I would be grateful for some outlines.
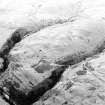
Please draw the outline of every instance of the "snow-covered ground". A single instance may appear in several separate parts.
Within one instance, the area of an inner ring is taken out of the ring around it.
[[[65,64],[65,62],[73,66],[69,66],[62,75],[63,75],[60,81],[37,102],[33,105],[43,105],[41,104],[50,105],[93,105],[105,105],[104,86],[104,76],[105,52],[103,51],[105,47],[105,0],[4,0],[0,0],[0,49],[2,46],[15,30],[23,28],[33,33],[30,33],[23,39],[12,48],[8,55],[9,63],[6,73],[2,74],[3,78],[0,77],[0,85],[2,85],[6,88],[5,90],[7,94],[9,87],[3,81],[11,82],[16,88],[16,89],[28,94],[32,88],[50,76],[52,71],[53,71],[58,67]],[[95,59],[95,54],[97,55]],[[85,59],[89,57],[89,59]]]

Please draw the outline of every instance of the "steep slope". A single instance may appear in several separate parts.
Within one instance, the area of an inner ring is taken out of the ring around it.
[[[43,94],[54,86],[58,81],[61,76],[61,75],[66,69],[69,65],[72,65],[84,60],[88,57],[98,53],[102,52],[105,46],[104,45],[105,41],[104,32],[104,28],[105,26],[103,22],[99,20],[94,20],[93,23],[90,19],[82,19],[72,22],[73,23],[69,22],[63,24],[59,24],[52,26],[51,26],[31,35],[30,35],[17,44],[15,46],[10,52],[8,56],[9,64],[8,69],[6,70],[3,78],[1,78],[1,83],[4,88],[5,86],[5,92],[9,95],[11,100],[15,101],[17,105],[28,105],[33,103],[33,102],[38,100]],[[54,42],[54,43],[51,42],[52,38]],[[21,32],[19,35],[22,36]],[[29,42],[31,43],[26,43]]]
[[[4,35],[3,39],[0,43],[1,48],[0,51],[0,68],[1,72],[0,77],[0,83],[1,97],[5,99],[9,104],[14,105],[30,105],[36,102],[35,104],[41,104],[39,105],[46,104],[57,104],[57,105],[74,103],[72,104],[82,104],[84,105],[89,103],[92,104],[87,98],[89,95],[84,91],[88,89],[84,86],[85,82],[81,81],[79,82],[74,80],[78,78],[78,75],[85,75],[82,80],[94,78],[94,82],[99,81],[96,79],[97,75],[95,74],[96,77],[91,76],[91,74],[86,74],[88,71],[86,67],[81,67],[82,63],[78,64],[78,67],[73,67],[72,65],[76,64],[88,58],[100,53],[104,50],[105,46],[105,22],[103,13],[104,13],[105,4],[103,0],[97,1],[85,0],[77,1],[70,0],[64,1],[66,0],[61,0],[57,2],[57,4],[55,0],[47,1],[49,0],[39,0],[38,2],[35,0],[26,1],[22,0],[21,2],[17,0],[9,0],[5,2],[1,0],[0,8],[0,12],[1,16],[0,21],[1,24],[0,27],[2,35]],[[50,97],[49,95],[53,90],[53,88],[55,92],[58,92],[58,96],[55,96],[55,99],[58,98],[62,99],[61,103],[58,101],[53,103],[53,92]],[[73,86],[74,91],[69,94],[68,89]],[[81,103],[80,101],[86,98],[87,99]],[[86,63],[85,66],[89,66],[91,69],[91,66]],[[84,85],[83,88],[77,84]],[[64,99],[60,95],[62,92]],[[67,97],[71,99],[71,101],[68,101]],[[85,69],[86,70],[81,70],[77,68]],[[85,78],[86,75],[89,75],[89,77]],[[71,83],[71,79],[74,78]],[[89,79],[89,85],[91,81]],[[76,88],[79,88],[81,91],[80,91]],[[81,92],[82,90],[84,93],[82,94]],[[67,83],[65,86],[65,81]],[[99,94],[98,96],[102,98]],[[94,101],[95,105],[97,103]],[[8,16],[8,20],[6,19]],[[71,65],[71,69],[69,68]],[[76,84],[76,86],[72,84]],[[63,104],[63,100],[65,101]],[[67,88],[65,91],[66,86]],[[47,93],[45,92],[50,91]],[[76,76],[76,78],[73,77]],[[70,97],[67,96],[70,95]],[[76,97],[77,95],[77,101]],[[42,99],[39,98],[42,97]],[[101,104],[104,105],[104,103]]]
[[[104,105],[105,103],[105,50],[104,52],[95,56],[91,57],[80,63],[72,66],[67,69],[63,74],[61,79],[57,85],[49,91],[37,102],[32,105],[70,105]]]

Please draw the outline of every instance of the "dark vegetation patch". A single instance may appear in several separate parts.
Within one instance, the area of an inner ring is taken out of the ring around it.
[[[0,95],[3,100],[6,100],[4,101],[11,105],[16,105],[12,102],[14,101],[12,101],[5,96],[5,93],[3,89],[1,87],[0,90]]]
[[[73,86],[73,82],[70,81],[66,83],[65,90],[67,90],[71,88]]]
[[[21,41],[24,37],[26,35],[29,33],[31,33],[25,29],[21,28],[23,29],[17,29],[12,35],[3,45],[0,50],[0,56],[3,60],[3,66],[4,67],[0,68],[0,73],[1,73],[5,72],[8,67],[9,63],[9,61],[8,57],[9,53],[11,50],[15,45],[16,44]],[[6,96],[5,98],[4,91],[1,87],[0,92],[0,96],[7,102],[11,105],[15,105],[13,103],[13,101],[9,100]],[[16,84],[17,87],[20,87],[18,86],[20,85]]]
[[[66,101],[61,105],[68,105],[68,102]]]
[[[50,76],[40,83],[34,87],[33,88],[28,94],[26,94],[21,91],[17,89],[12,85],[11,86],[9,89],[9,95],[10,93],[9,97],[10,95],[10,100],[12,100],[16,102],[16,105],[30,105],[38,100],[43,94],[49,90],[54,86],[56,85],[56,84],[60,79],[63,72],[65,71],[66,67],[67,66],[63,66],[59,67],[53,71],[52,72],[51,76]]]
[[[9,63],[8,57],[9,53],[11,50],[15,45],[16,44],[21,41],[24,37],[26,35],[30,32],[25,29],[17,29],[12,35],[3,45],[0,50],[0,57],[4,60],[3,64],[3,68],[1,68],[0,72],[4,72],[7,68]]]
[[[55,88],[53,89],[52,89],[46,92],[40,99],[41,101],[45,101],[46,100],[50,97],[53,96],[57,96],[61,94],[61,92]]]

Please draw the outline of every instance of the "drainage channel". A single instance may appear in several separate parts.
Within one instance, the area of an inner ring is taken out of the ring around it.
[[[12,86],[10,87],[9,91],[10,95],[10,99],[14,101],[16,105],[31,105],[35,102],[38,101],[41,96],[46,92],[55,86],[58,81],[59,81],[62,74],[65,70],[67,67],[66,66],[62,66],[60,67],[59,67],[52,72],[51,76],[50,76],[34,87],[33,88],[27,95],[21,91],[17,90]]]

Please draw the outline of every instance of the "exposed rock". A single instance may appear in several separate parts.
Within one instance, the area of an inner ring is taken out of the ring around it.
[[[105,2],[102,0],[93,1],[89,0],[65,0],[58,0],[58,2],[55,0],[38,0],[40,1],[32,0],[22,0],[21,2],[18,0],[9,0],[5,2],[1,0],[0,9],[1,18],[0,19],[0,30],[1,35],[4,35],[3,40],[4,41],[0,41],[0,88],[1,97],[7,102],[11,105],[47,105],[66,105],[70,104],[79,105],[100,105],[98,104],[105,105],[104,92],[104,63],[104,57],[105,55],[103,51],[105,47],[105,21],[103,13],[105,12]],[[99,54],[96,57],[95,54]],[[88,59],[88,57],[92,57]]]
[[[88,59],[87,60],[80,63],[72,66],[67,69],[63,74],[62,78],[57,85],[45,94],[39,101],[32,105],[66,105],[64,104],[69,105],[103,105],[105,104],[105,84],[104,86],[105,80],[105,65],[104,67],[105,61],[105,52],[104,52],[100,54],[99,53],[95,59],[94,56]],[[87,73],[86,73],[83,75],[77,75],[77,72],[82,71],[84,71],[84,66],[86,69]],[[71,84],[69,88],[67,88],[69,83],[70,85],[72,81],[72,86]],[[47,96],[48,97],[44,100],[42,99]],[[51,91],[55,90],[58,92],[53,92]],[[92,69],[90,68],[94,68],[94,72]]]
[[[53,26],[43,29],[36,33],[31,35],[24,39],[11,50],[9,56],[9,63],[10,61],[8,72],[12,71],[11,72],[5,79],[1,81],[7,81],[7,83],[3,84],[7,89],[7,94],[9,90],[9,92],[11,99],[15,100],[17,104],[22,105],[26,104],[28,105],[33,103],[33,102],[38,100],[43,94],[54,86],[57,82],[57,80],[50,79],[50,78],[53,74],[53,72],[51,75],[51,71],[55,72],[54,74],[57,73],[56,78],[60,77],[62,72],[61,72],[59,77],[56,68],[58,68],[59,73],[60,71],[59,66],[65,65],[66,66],[72,65],[77,63],[87,58],[88,57],[100,52],[104,49],[104,24],[99,21],[94,20],[94,21],[90,23],[90,20],[86,21],[83,21],[83,25],[81,20],[80,22],[76,21],[71,24],[70,22],[63,24]],[[37,70],[38,66],[44,70],[44,66],[40,64],[45,62],[48,66],[52,65],[52,69],[50,69],[41,73],[38,73],[38,71],[35,71],[35,64]],[[80,70],[75,73],[78,75],[84,75],[87,73],[86,70],[80,72],[79,74]],[[76,33],[78,34],[70,34],[70,27],[72,32],[72,33]],[[91,34],[88,38],[87,36],[87,32],[89,36],[89,32]],[[54,38],[52,37],[56,38],[52,41],[54,41],[54,43],[50,40]],[[68,40],[68,37],[71,37],[72,40]],[[90,25],[94,30],[95,31],[91,30]],[[95,22],[98,23],[97,28]],[[77,24],[80,26],[75,26],[75,24]],[[15,84],[19,84],[17,86],[13,85]],[[8,85],[12,85],[14,87],[10,88],[12,87]],[[80,31],[82,27],[83,31]],[[23,101],[27,100],[26,103]],[[83,27],[84,28],[86,29],[84,31]],[[32,68],[33,66],[34,64],[34,68]],[[65,69],[63,69],[64,73]],[[89,38],[89,41],[87,41],[88,39]],[[63,28],[64,30],[61,29]],[[66,29],[66,34],[65,32]],[[81,34],[84,33],[83,35]],[[26,43],[29,42],[31,43]],[[15,93],[16,90],[16,95]]]

